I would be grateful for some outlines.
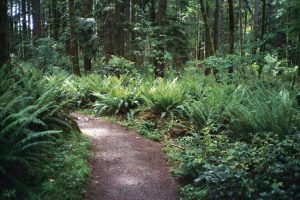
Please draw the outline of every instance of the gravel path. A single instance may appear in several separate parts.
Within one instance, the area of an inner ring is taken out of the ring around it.
[[[167,165],[161,151],[161,144],[144,139],[135,133],[127,130],[117,125],[112,124],[100,119],[96,119],[91,116],[86,116],[78,114],[73,114],[82,132],[88,136],[92,137],[93,141],[94,158],[92,164],[92,176],[87,199],[92,200],[179,200],[179,195],[176,183],[169,173]]]

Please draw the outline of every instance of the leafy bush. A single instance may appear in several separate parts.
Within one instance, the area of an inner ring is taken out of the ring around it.
[[[42,38],[36,41],[34,47],[32,44],[28,45],[27,57],[30,58],[30,63],[42,70],[45,71],[52,71],[53,66],[54,67],[58,67],[67,70],[69,70],[69,66],[71,66],[71,63],[69,57],[62,55],[61,53],[64,49],[64,44],[53,40],[54,39],[48,38]]]
[[[286,90],[280,90],[278,91],[270,89],[260,89],[253,91],[246,87],[238,87],[232,95],[232,101],[228,105],[228,113],[230,116],[232,122],[231,125],[231,129],[237,133],[251,133],[271,131],[272,132],[285,135],[286,133],[290,133],[296,131],[294,130],[299,130],[300,120],[300,116],[295,100],[296,99],[295,95],[291,93]]]
[[[193,180],[193,183],[189,184],[182,188],[183,199],[282,199],[297,199],[299,196],[299,184],[297,184],[300,180],[299,170],[300,164],[299,157],[300,159],[300,136],[298,131],[281,139],[276,134],[270,133],[256,133],[251,143],[239,142],[231,142],[227,136],[222,134],[216,136],[197,134],[177,140],[177,145],[183,147],[180,149],[174,149],[169,153],[170,159],[179,167],[172,172],[178,177],[184,179]]]
[[[212,56],[204,60],[202,63],[205,67],[214,68],[218,69],[218,70],[222,71],[226,70],[231,67],[235,69],[237,69],[241,67],[246,65],[250,65],[253,61],[254,60],[252,57],[246,56],[248,57],[243,57],[236,55],[228,55],[221,57]]]
[[[66,139],[62,139],[58,141],[56,147],[53,151],[53,155],[52,162],[43,164],[40,168],[38,173],[34,170],[30,176],[36,177],[36,174],[38,174],[38,178],[42,181],[35,190],[37,191],[39,198],[47,200],[57,199],[58,200],[63,200],[67,199],[72,200],[81,200],[86,192],[88,179],[90,174],[90,170],[88,161],[91,157],[90,148],[90,141],[83,136],[77,134],[73,134],[70,138]]]
[[[116,87],[111,90],[108,94],[104,94],[94,93],[98,100],[95,102],[94,107],[96,115],[113,114],[117,114],[121,115],[132,114],[133,109],[136,109],[140,104],[140,97],[139,93],[134,92],[127,88],[121,87]]]
[[[110,60],[106,63],[102,63],[101,65],[103,65],[100,70],[101,70],[101,73],[105,75],[115,75],[119,77],[121,75],[130,74],[134,74],[138,71],[136,71],[134,62],[132,62],[122,57],[112,56]]]
[[[49,91],[42,90],[43,82],[39,80],[40,74],[16,69],[12,68],[18,72],[27,72],[18,74],[13,71],[8,77],[0,82],[6,87],[6,91],[1,90],[0,97],[0,198],[25,198],[33,195],[32,188],[32,181],[28,180],[29,171],[36,169],[51,156],[51,149],[57,142],[59,138],[65,138],[69,136],[71,132],[77,128],[73,120],[63,111],[66,105],[64,101],[58,102],[56,97],[58,93],[54,88],[49,88]],[[42,88],[35,87],[38,85]],[[19,80],[17,83],[15,80]]]
[[[146,110],[152,112],[159,117],[162,118],[170,117],[172,119],[177,116],[183,116],[185,110],[183,106],[185,98],[185,91],[183,87],[181,87],[181,85],[177,83],[177,79],[175,79],[171,81],[166,81],[162,79],[158,79],[150,88],[146,87],[142,90],[143,96],[145,100],[146,106]]]
[[[203,90],[198,92],[198,100],[194,100],[186,106],[187,111],[189,114],[191,121],[198,130],[214,123],[216,132],[226,129],[236,136],[246,139],[250,139],[248,133],[267,132],[269,131],[283,134],[292,132],[299,129],[300,119],[299,111],[297,110],[296,99],[296,95],[284,89],[274,87],[272,88],[263,88],[258,82],[252,86],[247,83],[236,86],[235,85],[215,84],[211,86],[206,86]]]

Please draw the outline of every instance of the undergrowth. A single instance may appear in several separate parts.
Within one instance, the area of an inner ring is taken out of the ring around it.
[[[1,79],[0,100],[0,199],[43,199],[47,197],[34,189],[46,180],[40,177],[45,173],[49,175],[51,169],[61,174],[65,170],[66,177],[78,173],[79,176],[77,186],[73,187],[71,183],[61,184],[53,189],[50,193],[56,193],[59,188],[67,191],[69,186],[75,196],[81,193],[80,189],[86,184],[87,178],[80,175],[80,170],[85,170],[88,174],[87,156],[83,157],[78,154],[78,158],[73,158],[73,165],[83,163],[72,170],[68,166],[68,162],[57,161],[59,155],[63,158],[71,158],[76,155],[76,152],[69,151],[66,146],[71,140],[76,147],[80,144],[80,140],[70,139],[73,138],[80,138],[79,130],[75,122],[69,115],[68,109],[71,101],[63,96],[61,91],[57,90],[62,79],[55,79],[59,81],[52,84],[48,84],[48,80],[43,79],[44,76],[42,72],[34,68],[21,67],[16,65],[9,65],[6,69],[0,72]],[[88,146],[84,145],[81,150],[87,149],[81,153],[88,155]],[[44,166],[48,166],[48,171],[43,171],[39,170]],[[54,166],[55,162],[60,165],[55,170]],[[64,199],[73,199],[70,195],[64,197]],[[4,76],[5,71],[10,71],[8,75]]]
[[[161,79],[154,79],[120,74],[116,76],[107,76],[91,74],[80,77],[61,75],[45,75],[36,69],[20,68],[18,73],[27,78],[17,83],[12,77],[3,82],[1,90],[1,127],[0,138],[2,143],[13,144],[4,148],[2,159],[9,155],[6,151],[11,151],[11,155],[21,159],[11,159],[11,164],[5,160],[1,162],[0,174],[6,178],[4,194],[8,198],[16,194],[16,185],[9,174],[19,171],[28,175],[30,167],[37,160],[47,164],[44,160],[34,156],[36,152],[48,152],[47,157],[55,163],[47,167],[63,170],[57,173],[46,167],[40,174],[44,177],[40,190],[45,192],[45,198],[59,198],[54,191],[61,191],[60,187],[68,191],[78,191],[74,195],[65,198],[76,199],[84,192],[80,186],[84,184],[89,172],[86,161],[88,157],[87,144],[81,140],[74,140],[78,135],[71,134],[76,127],[73,121],[64,112],[70,109],[86,109],[97,116],[106,117],[124,126],[137,130],[140,134],[153,140],[165,142],[166,146],[165,151],[173,168],[172,173],[181,183],[182,199],[299,199],[299,170],[300,166],[299,143],[300,120],[299,105],[299,83],[283,77],[276,77],[267,73],[258,78],[250,66],[245,69],[238,69],[232,74],[220,71],[218,75],[205,76],[200,74],[200,70],[196,69],[184,71],[177,77],[172,76]],[[27,152],[27,144],[36,142],[41,142],[41,146]],[[52,150],[60,142],[64,143],[60,146],[63,153],[59,155]],[[27,164],[17,165],[12,163],[22,163],[28,156]],[[74,144],[74,150],[69,148],[68,143]],[[16,173],[16,178],[24,175]],[[22,134],[7,134],[11,132]]]

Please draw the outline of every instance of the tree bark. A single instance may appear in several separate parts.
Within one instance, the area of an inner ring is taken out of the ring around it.
[[[72,68],[73,74],[80,76],[80,71],[78,57],[78,47],[76,39],[76,26],[75,9],[74,0],[69,0],[69,14],[70,32],[70,46],[71,54]]]
[[[159,0],[157,17],[156,20],[156,24],[158,25],[159,29],[157,32],[157,39],[159,42],[159,43],[156,48],[156,49],[158,53],[154,59],[154,75],[157,77],[164,77],[165,73],[165,69],[164,56],[164,47],[161,40],[162,40],[161,35],[162,34],[161,29],[165,24],[166,13],[167,9],[167,5],[168,1],[166,0]]]
[[[59,37],[60,20],[60,11],[59,9],[57,0],[52,0],[52,16],[53,22],[52,37],[57,41]]]
[[[206,45],[209,52],[207,52],[206,57],[208,57],[214,55],[215,55],[215,51],[213,42],[211,34],[211,30],[206,11],[206,9],[205,5],[204,0],[199,0],[200,2],[200,7],[205,28],[206,36],[207,37],[205,41],[206,42],[205,46]]]
[[[217,51],[220,45],[220,29],[221,13],[221,0],[215,0],[215,5],[214,22],[214,47],[215,51]]]
[[[10,60],[10,55],[9,51],[10,51],[9,32],[9,27],[8,8],[8,1],[6,0],[1,0],[0,3],[0,68],[8,61]]]
[[[85,47],[83,49],[84,64],[84,68],[85,72],[91,72],[92,68],[92,52],[91,54],[92,47],[89,45],[85,45]],[[84,14],[84,18],[92,18],[93,16],[93,0],[85,0],[84,3],[84,10],[83,8]],[[92,30],[87,30],[87,36],[90,40],[92,37]]]
[[[234,39],[235,41],[234,32],[235,31],[234,28],[235,27],[234,20],[234,7],[233,0],[228,0],[228,5],[229,21],[229,54],[233,54],[234,52]]]
[[[26,38],[27,34],[27,27],[26,12],[26,1],[24,0],[21,1],[22,7],[22,15],[21,13],[22,17],[22,29],[24,38]]]
[[[254,5],[253,22],[253,31],[254,41],[254,45],[252,49],[252,54],[254,54],[255,56],[257,49],[257,44],[259,40],[259,26],[260,10],[260,0],[254,0]]]
[[[41,20],[41,9],[40,0],[31,0],[32,8],[32,15],[33,31],[33,39],[37,39],[41,37],[42,33]]]
[[[243,56],[245,55],[244,48],[244,39],[243,24],[243,0],[239,0],[239,21],[240,27],[239,25],[240,31],[239,30],[240,36],[240,55]]]
[[[125,34],[126,34],[123,30],[123,28],[124,16],[122,16],[124,13],[125,7],[125,3],[122,1],[116,1],[115,6],[114,18],[113,23],[113,29],[114,37],[112,42],[114,49],[114,55],[120,56],[124,57],[125,51]]]
[[[262,0],[262,12],[261,29],[261,34],[260,39],[261,41],[260,52],[263,57],[261,58],[261,62],[259,68],[259,72],[258,70],[259,75],[261,75],[263,71],[264,61],[265,46],[264,35],[265,37],[266,25],[266,0]]]

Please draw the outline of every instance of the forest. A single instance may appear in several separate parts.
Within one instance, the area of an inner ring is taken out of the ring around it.
[[[162,144],[161,151],[168,164],[171,176],[175,179],[179,193],[176,199],[189,200],[251,200],[300,200],[300,4],[299,0],[7,0],[0,0],[0,196],[0,200],[17,199],[69,200],[92,199],[87,197],[94,174],[92,164],[96,154],[93,139],[81,133],[75,113],[107,121],[137,132],[141,137]],[[124,199],[138,199],[133,196]]]

